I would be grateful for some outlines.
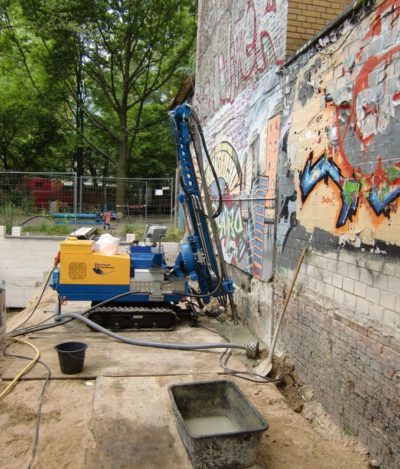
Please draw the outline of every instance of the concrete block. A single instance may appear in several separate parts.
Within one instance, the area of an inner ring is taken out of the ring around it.
[[[381,272],[382,272],[385,261],[383,258],[379,258],[375,259],[373,258],[368,258],[366,261],[366,268],[369,270],[373,270],[380,273]]]
[[[391,329],[395,329],[400,328],[400,315],[397,313],[393,311],[386,309],[385,309],[383,317],[383,321],[384,325]]]
[[[357,297],[350,293],[346,292],[344,292],[344,302],[347,307],[352,310],[355,310],[356,308],[356,303]]]
[[[388,280],[390,278],[394,279],[392,278],[394,277],[389,277],[383,274],[377,274],[373,282],[373,286],[374,286],[382,290],[396,291],[399,291],[394,288],[395,289],[391,290],[388,286],[389,284]],[[399,280],[398,286],[400,289],[400,282]]]
[[[368,316],[371,323],[381,325],[383,320],[383,317],[385,309],[383,306],[377,305],[378,304],[369,303],[368,310]]]
[[[323,273],[323,281],[327,284],[332,284],[332,280],[333,274],[332,272],[328,270],[324,270]]]
[[[360,268],[353,264],[348,264],[347,269],[347,276],[352,279],[355,280],[359,280],[360,276]]]
[[[395,311],[398,313],[400,313],[400,295],[396,295],[395,304]]]
[[[339,262],[338,260],[337,265],[337,274],[343,276],[343,277],[347,277],[347,273],[349,264],[343,262]]]
[[[334,293],[335,289],[332,285],[328,284],[325,284],[324,291],[325,296],[330,299],[333,299],[334,297]]]
[[[336,259],[328,258],[327,261],[327,266],[328,270],[334,273],[338,272],[337,271],[337,261]]]
[[[318,280],[323,280],[323,274],[324,270],[322,268],[314,267],[314,277]]]
[[[315,292],[317,295],[324,296],[325,290],[325,283],[320,280],[316,279],[315,282]]]
[[[348,278],[344,278],[343,281],[343,289],[347,292],[352,293],[354,292],[354,288],[355,282],[353,279]]]
[[[310,277],[306,277],[305,282],[306,287],[312,291],[315,291],[316,280],[314,278]]]
[[[359,297],[357,297],[356,302],[356,309],[362,313],[362,314],[367,315],[369,314],[369,307],[370,303],[366,299]]]
[[[314,266],[324,270],[327,268],[327,259],[322,255],[314,255],[312,259],[313,259],[313,264]]]
[[[388,276],[390,277],[386,277],[388,281],[388,290],[393,293],[399,293],[400,291],[400,277],[396,276],[397,277]]]
[[[364,283],[357,281],[355,281],[354,286],[354,294],[361,297],[366,297],[367,287],[368,286]]]
[[[390,310],[395,311],[396,305],[396,295],[393,294],[388,292],[381,292],[381,297],[380,302],[385,308]]]
[[[380,291],[378,288],[372,287],[368,287],[366,293],[366,298],[373,303],[378,304],[380,303]]]
[[[333,286],[339,289],[342,289],[343,285],[343,278],[342,276],[337,274],[333,274],[332,281]]]
[[[20,237],[21,235],[21,226],[13,226],[11,229],[11,235],[16,237]]]
[[[382,272],[387,275],[396,276],[396,264],[392,262],[386,261],[383,266]]]
[[[372,286],[374,278],[373,278],[372,274],[365,269],[361,267],[360,271],[360,275],[359,277],[360,281],[368,285],[368,286]]]
[[[338,302],[342,304],[344,303],[344,291],[340,288],[334,288],[334,299]]]
[[[350,264],[354,264],[355,262],[355,255],[352,253],[351,253],[345,249],[343,249],[340,251],[339,258],[339,263],[343,263],[342,262]]]

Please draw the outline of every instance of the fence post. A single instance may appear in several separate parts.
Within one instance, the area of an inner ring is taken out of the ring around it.
[[[73,179],[74,183],[74,188],[73,199],[74,197],[73,204],[74,208],[75,224],[75,231],[77,228],[77,182],[78,184],[77,177],[77,173],[74,173]]]
[[[148,213],[147,205],[148,203],[148,184],[146,180],[145,187],[145,218],[147,223]]]
[[[80,176],[79,179],[80,179],[79,186],[80,187],[79,192],[79,214],[83,213],[82,212],[82,207],[83,189],[83,176]]]
[[[101,210],[103,211],[107,211],[108,209],[108,200],[107,191],[108,187],[106,178],[102,177],[104,178],[101,178],[103,190],[103,202]],[[116,213],[118,212],[116,206]],[[117,183],[118,185],[118,180]]]

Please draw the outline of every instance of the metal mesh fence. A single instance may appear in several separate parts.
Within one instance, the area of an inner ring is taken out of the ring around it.
[[[35,213],[44,212],[48,213],[55,212],[75,212],[77,203],[76,194],[76,190],[77,186],[75,173],[68,173],[54,172],[48,173],[30,172],[0,171],[0,209],[4,210],[7,207],[12,207],[21,214],[30,215]]]
[[[83,214],[111,212],[114,215],[120,214],[125,218],[131,218],[148,219],[156,217],[167,218],[171,218],[174,203],[173,196],[174,183],[172,178],[139,179],[135,178],[95,177],[81,177],[80,181],[79,212]],[[118,200],[118,190],[122,196]]]
[[[40,219],[41,226],[45,225],[104,225],[104,213],[109,214],[112,224],[124,232],[128,224],[137,223],[141,224],[152,223],[172,224],[172,218],[174,203],[174,178],[139,179],[107,177],[85,177],[77,178],[75,173],[52,173],[0,171],[0,225],[5,225],[9,233],[12,226],[21,226],[33,219]],[[57,230],[47,230],[47,234],[56,234]],[[61,226],[58,234],[64,234]],[[42,234],[39,228],[34,233]]]

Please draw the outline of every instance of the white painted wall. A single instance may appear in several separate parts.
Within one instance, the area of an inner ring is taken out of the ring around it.
[[[65,238],[61,237],[21,237],[5,236],[5,226],[0,226],[0,280],[4,280],[6,284],[6,307],[10,307],[21,308],[25,307],[30,298],[38,293],[40,287],[48,272],[52,268],[54,258],[59,250],[60,242]],[[173,263],[177,256],[179,249],[179,243],[163,243],[163,247],[166,255],[167,263]],[[124,252],[129,245],[122,242],[120,252]]]
[[[29,299],[37,293],[48,272],[52,267],[54,258],[58,252],[60,242],[63,238],[58,237],[34,238],[5,236],[5,227],[0,225],[0,280],[4,280],[6,284],[6,307],[25,307]]]

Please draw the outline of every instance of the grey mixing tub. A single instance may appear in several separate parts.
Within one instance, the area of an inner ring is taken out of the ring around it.
[[[257,445],[261,437],[261,433],[268,429],[268,424],[265,420],[243,394],[235,383],[225,380],[173,385],[169,388],[173,408],[177,422],[177,427],[194,469],[236,469],[250,466],[255,463]]]

